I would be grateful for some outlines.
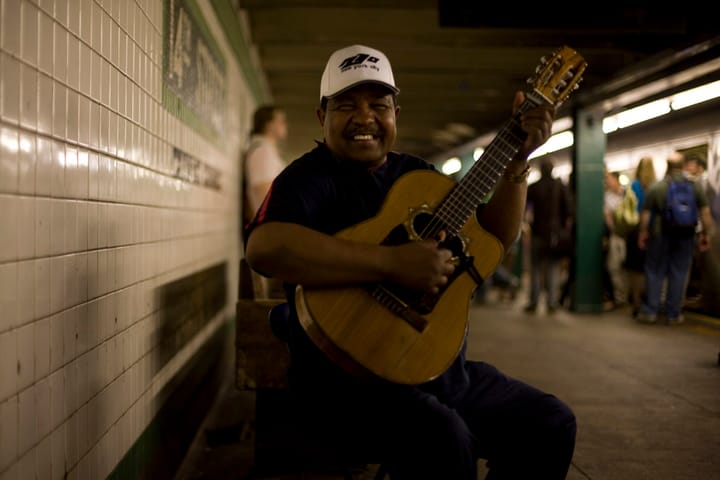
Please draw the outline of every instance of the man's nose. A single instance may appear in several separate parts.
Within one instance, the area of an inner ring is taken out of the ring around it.
[[[370,123],[375,121],[375,113],[369,104],[365,103],[360,103],[357,107],[354,117],[354,122],[363,124]]]

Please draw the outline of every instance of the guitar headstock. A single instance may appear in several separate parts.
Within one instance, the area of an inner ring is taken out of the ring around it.
[[[535,72],[534,76],[528,79],[528,83],[533,85],[533,90],[549,103],[557,106],[568,98],[571,93],[578,88],[587,64],[583,57],[570,47],[563,46],[552,53],[549,58],[543,57]]]

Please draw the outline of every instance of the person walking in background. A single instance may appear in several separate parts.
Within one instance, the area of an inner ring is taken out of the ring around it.
[[[606,235],[605,258],[605,271],[610,283],[605,288],[609,289],[606,301],[602,307],[607,311],[627,303],[627,284],[623,268],[623,264],[626,257],[626,245],[625,238],[616,231],[614,213],[621,204],[624,196],[624,190],[619,180],[619,173],[607,171],[605,175],[605,187],[603,211],[604,215]]]
[[[641,308],[638,320],[644,323],[655,323],[661,308],[660,302],[664,283],[667,282],[664,308],[666,317],[669,324],[683,323],[682,308],[683,297],[695,244],[695,227],[697,220],[688,222],[689,225],[681,229],[673,226],[667,217],[667,209],[677,203],[672,200],[676,186],[685,184],[690,186],[690,198],[682,201],[682,211],[696,211],[701,227],[698,239],[698,246],[702,252],[708,249],[712,228],[712,221],[705,193],[699,185],[687,179],[683,171],[684,155],[680,152],[674,152],[667,158],[667,171],[665,177],[650,187],[646,193],[640,223],[638,238],[638,247],[646,251],[645,268],[647,297]],[[678,194],[678,205],[681,200]]]
[[[642,303],[642,299],[645,294],[645,276],[644,272],[645,252],[638,247],[639,222],[635,228],[630,228],[625,236],[626,244],[626,256],[624,265],[628,275],[629,294],[632,307],[632,317],[637,319]],[[648,156],[644,156],[639,161],[636,167],[634,178],[631,183],[630,188],[637,200],[637,213],[642,213],[646,192],[657,180],[653,159]]]
[[[561,253],[554,249],[555,244],[559,239],[558,234],[563,230],[570,231],[573,213],[573,204],[567,186],[559,179],[552,178],[554,163],[552,158],[546,157],[541,160],[539,165],[541,176],[539,180],[528,187],[526,216],[530,231],[530,294],[528,303],[524,308],[526,312],[536,312],[541,292],[545,291],[545,299],[548,313],[554,313],[559,305],[559,273],[562,258],[570,252]]]
[[[253,116],[253,124],[249,144],[244,153],[243,170],[245,195],[244,220],[243,224],[247,224],[252,218],[258,209],[267,193],[273,180],[285,168],[285,163],[281,157],[278,144],[287,138],[288,131],[285,111],[276,105],[263,105],[256,109]]]

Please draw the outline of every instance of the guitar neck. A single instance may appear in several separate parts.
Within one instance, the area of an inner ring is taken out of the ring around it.
[[[449,235],[455,235],[460,231],[476,209],[493,189],[505,170],[507,166],[524,142],[527,134],[521,129],[520,116],[526,111],[540,104],[541,100],[529,92],[526,99],[515,114],[503,124],[498,133],[464,177],[452,190],[440,205],[436,212],[437,217]]]

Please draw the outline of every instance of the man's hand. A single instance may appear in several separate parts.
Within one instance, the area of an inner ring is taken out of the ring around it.
[[[531,153],[546,142],[551,134],[551,130],[556,111],[555,106],[549,104],[533,108],[527,111],[521,115],[521,127],[527,134],[527,138],[518,152],[516,159],[526,160]],[[519,108],[525,100],[525,95],[522,91],[518,91],[515,95],[513,105],[513,113],[517,112]]]
[[[707,231],[704,231],[699,233],[698,237],[698,241],[697,243],[699,251],[702,252],[708,251],[710,248],[710,236]]]
[[[409,242],[398,246],[390,247],[387,252],[390,270],[388,274],[391,281],[405,287],[430,293],[438,293],[441,287],[447,284],[449,278],[455,270],[455,266],[451,262],[452,252],[448,249],[440,247],[441,240],[430,239]]]

